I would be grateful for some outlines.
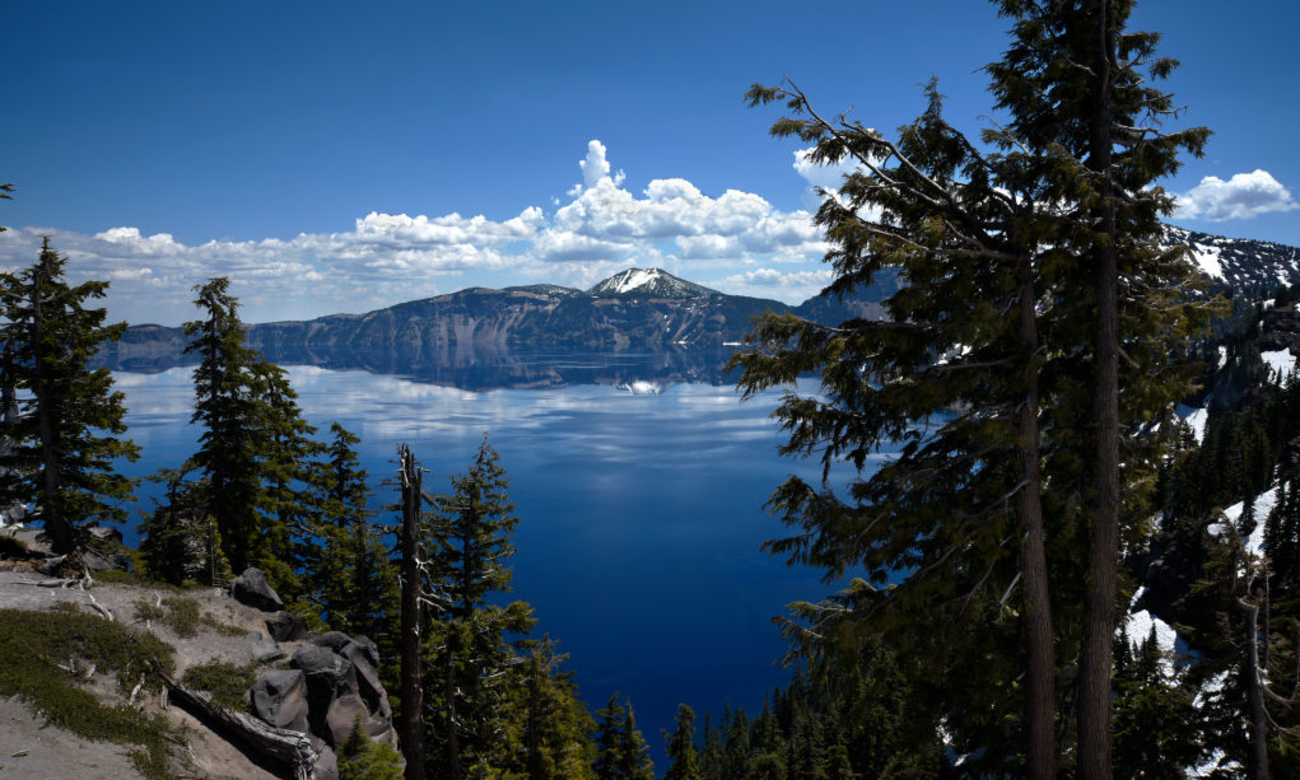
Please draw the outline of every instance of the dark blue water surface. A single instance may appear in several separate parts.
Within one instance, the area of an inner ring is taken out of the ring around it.
[[[774,391],[742,403],[732,385],[669,383],[579,384],[539,389],[466,390],[359,371],[288,366],[305,417],[323,432],[336,420],[361,438],[360,455],[376,489],[375,506],[396,501],[392,489],[379,483],[395,471],[392,460],[398,444],[406,441],[430,472],[424,484],[431,491],[445,491],[449,474],[464,470],[486,430],[510,477],[510,494],[521,520],[514,536],[514,597],[531,603],[539,620],[536,634],[549,633],[568,652],[582,698],[595,710],[615,691],[631,697],[641,726],[663,771],[661,729],[670,728],[679,701],[718,715],[725,701],[755,711],[769,688],[783,683],[787,674],[773,664],[784,648],[771,619],[795,599],[819,599],[830,590],[813,570],[791,567],[758,551],[761,543],[785,530],[761,508],[768,494],[792,471],[817,479],[816,464],[782,459],[775,452],[782,438],[769,415],[780,398]],[[193,451],[197,431],[188,424],[192,408],[191,368],[179,367],[152,374],[117,372],[117,387],[126,393],[130,434],[144,453],[130,471],[137,476],[178,464]]]

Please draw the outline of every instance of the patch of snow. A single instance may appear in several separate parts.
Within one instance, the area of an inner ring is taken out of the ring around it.
[[[655,268],[647,269],[633,268],[623,273],[622,278],[618,279],[614,286],[614,292],[620,294],[625,293],[645,285],[652,283],[659,278],[659,269]]]
[[[1220,257],[1222,251],[1221,247],[1198,244],[1190,244],[1190,249],[1194,260],[1204,273],[1214,278],[1223,279],[1224,275]]]
[[[1260,357],[1278,376],[1278,386],[1286,387],[1290,382],[1296,365],[1296,357],[1291,354],[1289,348],[1285,350],[1262,352]]]
[[[1154,626],[1158,646],[1162,654],[1161,663],[1162,671],[1167,675],[1172,675],[1174,667],[1173,662],[1179,642],[1179,637],[1172,627],[1146,610],[1128,613],[1126,626],[1130,646],[1135,652],[1150,635]],[[1130,610],[1136,605],[1146,589],[1144,585],[1135,593],[1130,605]]]
[[[1218,353],[1219,357],[1218,368],[1221,369],[1228,363],[1228,348],[1224,345],[1220,345],[1218,348]]]
[[[1175,413],[1191,426],[1197,445],[1203,441],[1209,413],[1208,408],[1194,408],[1179,404],[1175,409]]]
[[[1254,516],[1256,524],[1249,537],[1244,540],[1248,552],[1254,555],[1259,555],[1262,548],[1265,520],[1276,504],[1277,496],[1277,490],[1276,486],[1255,497],[1254,506]],[[1239,502],[1223,510],[1227,521],[1234,525],[1238,523],[1244,510],[1244,502]],[[1224,523],[1215,523],[1208,527],[1208,532],[1216,536],[1224,532]]]

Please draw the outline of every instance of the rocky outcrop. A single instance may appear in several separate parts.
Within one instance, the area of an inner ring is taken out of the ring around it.
[[[320,780],[338,777],[335,750],[346,740],[359,717],[371,738],[386,741],[397,747],[397,736],[392,724],[392,708],[379,676],[379,653],[374,643],[364,637],[350,637],[340,631],[309,638],[289,660],[290,669],[269,671],[260,676],[249,693],[254,714],[269,725],[301,732],[311,739],[313,748],[318,755],[314,777]]]
[[[251,567],[231,582],[231,595],[239,602],[266,612],[280,612],[283,608],[283,602],[266,580],[265,574],[261,570]]]

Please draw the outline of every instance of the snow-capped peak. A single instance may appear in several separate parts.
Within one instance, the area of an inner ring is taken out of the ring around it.
[[[659,268],[629,268],[599,283],[590,289],[589,293],[596,297],[672,298],[679,299],[704,297],[716,292],[697,284],[683,280]]]

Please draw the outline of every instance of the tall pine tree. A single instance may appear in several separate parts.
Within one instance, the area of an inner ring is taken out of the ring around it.
[[[508,498],[506,473],[485,435],[468,470],[451,478],[451,491],[434,497],[424,543],[431,580],[445,601],[445,607],[429,624],[425,652],[425,707],[433,732],[428,757],[432,775],[455,779],[466,777],[471,766],[501,769],[500,757],[494,752],[498,735],[505,728],[506,670],[519,661],[506,637],[526,634],[535,622],[527,603],[516,601],[503,606],[492,600],[498,594],[509,593],[512,573],[508,563],[514,549],[509,537],[519,521]]]
[[[123,394],[113,390],[113,379],[107,368],[90,369],[90,362],[105,342],[119,340],[127,324],[105,325],[106,309],[86,307],[89,301],[105,297],[109,283],[94,280],[73,286],[65,278],[66,258],[57,255],[46,238],[37,262],[16,274],[0,274],[0,351],[4,352],[5,387],[26,392],[7,401],[16,402],[17,416],[6,406],[0,433],[10,444],[0,456],[0,474],[4,474],[0,508],[13,501],[32,502],[56,553],[70,553],[83,541],[78,531],[102,522],[124,522],[134,483],[113,469],[117,459],[136,460],[138,449],[125,434]]]

